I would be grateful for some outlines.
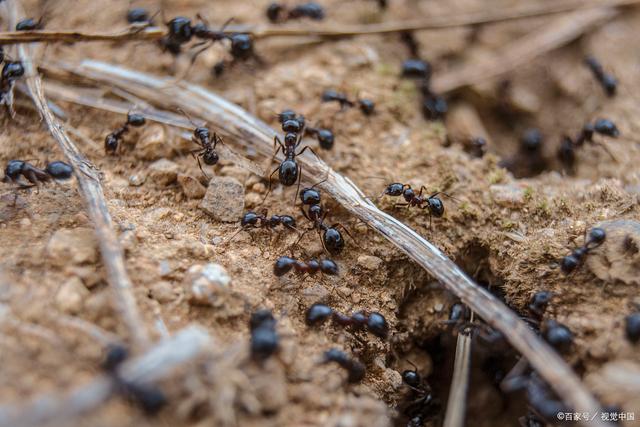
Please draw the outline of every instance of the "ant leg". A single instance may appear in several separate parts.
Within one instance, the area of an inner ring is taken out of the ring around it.
[[[331,226],[331,228],[337,229],[338,227],[342,228],[349,237],[355,242],[358,247],[361,247],[358,242],[353,235],[352,235],[347,227],[340,223],[336,223]]]
[[[430,195],[429,198],[431,198],[441,194],[459,203],[460,203],[460,200],[444,192],[440,191],[439,191]]]
[[[301,181],[302,173],[302,167],[299,165],[297,165],[298,175],[298,180],[296,192],[294,196],[294,202],[293,200],[294,207],[299,193]]]
[[[318,160],[322,160],[321,159],[313,149],[309,146],[305,146],[302,150],[297,153],[296,152],[296,156],[298,156],[304,153],[307,149],[311,151],[315,156]]]
[[[276,167],[270,175],[268,179],[269,183],[268,185],[268,189],[261,203],[261,205],[263,204],[270,193],[272,188],[272,178],[275,173],[279,170],[279,167]]]
[[[211,179],[208,175],[204,170],[202,167],[200,160],[200,156],[198,156],[196,157],[198,164],[199,168],[207,180],[210,181]]]
[[[304,209],[303,206],[299,206],[301,212],[306,219],[313,222],[311,218],[309,217],[307,213]]]
[[[314,229],[312,228],[308,228],[310,229],[307,229],[303,232],[301,233],[299,237],[296,241],[292,246],[298,246],[299,241],[310,231]]]
[[[284,146],[280,140],[277,135],[274,138],[274,144],[273,144],[275,152],[270,161],[269,164],[272,164],[280,150],[285,154],[285,150]],[[279,146],[276,145],[279,144]]]

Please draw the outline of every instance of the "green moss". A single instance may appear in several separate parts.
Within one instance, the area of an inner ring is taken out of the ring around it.
[[[499,168],[498,168],[494,170],[489,174],[488,179],[490,185],[497,184],[503,182],[506,176],[506,172],[505,169]]]

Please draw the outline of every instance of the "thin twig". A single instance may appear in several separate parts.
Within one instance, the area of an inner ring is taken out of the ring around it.
[[[466,407],[466,400],[469,378],[471,351],[471,346],[472,342],[470,334],[458,333],[453,373],[443,427],[464,427]]]
[[[320,159],[306,153],[299,158],[303,168],[303,180],[310,182],[324,181],[318,186],[330,195],[345,209],[377,231],[435,277],[490,325],[503,333],[512,345],[526,357],[540,374],[566,403],[576,411],[594,413],[599,410],[599,404],[557,353],[545,343],[511,310],[491,294],[476,284],[438,248],[392,216],[379,210],[349,179],[335,172]],[[263,122],[236,105],[199,86],[164,78],[158,78],[145,73],[129,70],[110,64],[94,61],[84,61],[76,66],[68,67],[83,77],[93,79],[103,84],[111,84],[166,109],[180,108],[215,125],[217,131],[228,137],[229,142],[245,148],[252,148],[265,157],[272,157],[272,142],[277,133]],[[583,422],[589,425],[607,425],[599,420]]]
[[[567,0],[553,4],[534,3],[510,9],[485,10],[473,13],[436,16],[410,21],[362,25],[344,25],[314,28],[307,26],[286,27],[276,26],[229,26],[224,33],[244,32],[251,35],[256,39],[263,39],[273,37],[304,37],[313,36],[328,39],[363,35],[384,34],[431,29],[438,29],[474,25],[488,24],[513,20],[560,13],[583,9],[621,6],[637,4],[640,0],[607,0],[593,1]],[[139,28],[134,27],[115,33],[85,33],[77,31],[51,30],[13,32],[0,32],[0,44],[8,44],[38,42],[63,42],[67,43],[105,41],[121,42],[126,41],[156,41],[165,36],[165,31],[157,27]]]
[[[536,28],[524,36],[499,49],[495,55],[486,55],[478,60],[473,60],[447,72],[435,75],[432,81],[432,87],[436,93],[445,93],[466,86],[481,82],[509,72],[543,54],[567,44],[597,25],[610,19],[619,12],[613,8],[602,8],[578,11],[558,17],[540,28]]]
[[[0,406],[0,427],[29,427],[42,426],[47,424],[66,425],[71,425],[70,418],[86,413],[97,407],[107,400],[115,392],[115,385],[111,376],[101,375],[89,383],[78,388],[62,396],[55,394],[39,397],[21,407],[17,408],[13,405]],[[214,341],[200,326],[190,326],[180,331],[166,340],[162,340],[140,356],[126,362],[119,370],[119,376],[127,381],[137,383],[153,383],[167,377],[177,368],[207,352],[212,350]]]
[[[18,56],[25,68],[26,82],[30,95],[36,107],[44,119],[51,134],[57,142],[74,169],[74,174],[78,181],[80,191],[86,202],[89,215],[93,222],[103,260],[107,273],[107,280],[112,289],[115,300],[115,309],[121,315],[128,330],[134,345],[139,348],[145,348],[149,342],[149,337],[143,321],[138,310],[131,283],[126,271],[124,259],[124,253],[113,229],[113,225],[102,190],[97,169],[79,151],[74,143],[69,137],[51,111],[44,96],[41,79],[36,70],[33,60],[34,56],[29,45],[18,45]],[[10,25],[14,26],[20,16],[25,16],[19,0],[11,0],[5,2],[9,16]]]

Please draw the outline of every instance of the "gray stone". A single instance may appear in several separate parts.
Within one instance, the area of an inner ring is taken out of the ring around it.
[[[165,186],[170,184],[176,181],[179,168],[177,164],[169,160],[163,158],[152,163],[149,167],[149,178],[156,183],[160,185]]]
[[[197,179],[190,175],[184,174],[179,174],[177,178],[178,182],[182,189],[184,194],[189,198],[194,199],[198,199],[203,198],[206,193],[206,189]]]
[[[94,230],[82,227],[73,229],[60,229],[55,232],[48,243],[47,248],[47,253],[51,262],[55,265],[60,266],[64,266],[68,264],[86,264],[95,263],[98,259],[98,250]]]
[[[244,187],[239,181],[234,178],[226,177],[216,177],[211,179],[205,195],[199,207],[214,219],[225,222],[236,222],[241,218],[244,208]]]
[[[231,278],[223,266],[213,263],[209,263],[202,265],[194,265],[188,271],[185,277],[185,286],[190,303],[196,305],[202,305],[217,306],[217,302],[221,300],[229,291],[229,286],[231,282]]]

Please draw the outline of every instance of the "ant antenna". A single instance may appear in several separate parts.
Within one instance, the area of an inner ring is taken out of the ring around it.
[[[191,124],[192,125],[197,128],[200,127],[195,123],[190,115],[185,111],[181,108],[177,108],[177,111],[181,113]]]

